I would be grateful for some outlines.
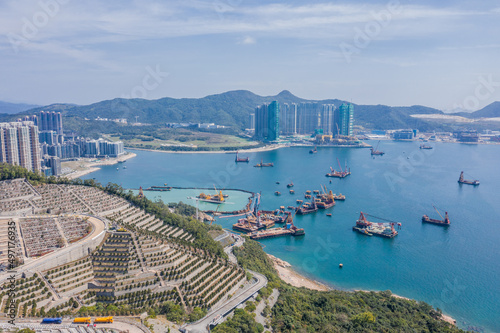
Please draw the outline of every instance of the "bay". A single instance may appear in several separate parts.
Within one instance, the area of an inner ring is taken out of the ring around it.
[[[398,295],[427,302],[456,319],[459,327],[477,326],[488,332],[500,332],[500,285],[497,280],[500,274],[500,146],[432,143],[433,150],[421,150],[417,142],[383,141],[378,149],[385,151],[385,156],[373,158],[367,149],[318,148],[318,154],[309,154],[309,148],[285,148],[266,152],[239,154],[250,157],[250,163],[234,163],[234,154],[173,154],[135,150],[137,157],[126,161],[127,169],[107,166],[82,178],[93,178],[102,183],[113,182],[128,188],[147,187],[167,183],[171,186],[218,188],[237,188],[262,193],[262,209],[275,209],[281,206],[295,205],[306,190],[319,190],[321,185],[347,196],[346,202],[338,202],[330,211],[333,217],[327,217],[325,211],[295,218],[295,224],[305,229],[306,236],[298,238],[287,237],[262,240],[265,251],[291,263],[298,272],[334,287],[347,290],[389,290]],[[393,239],[369,237],[353,232],[352,228],[361,211],[403,224],[398,236]],[[433,203],[443,213],[448,210],[452,226],[445,228],[420,222],[422,215],[427,214],[434,218],[439,218],[433,207]],[[324,176],[331,168],[339,169],[338,163],[351,169],[352,175],[344,179],[331,179]],[[458,185],[457,181],[461,171],[465,171],[467,177],[481,180],[481,186]],[[263,168],[252,167],[262,160],[266,162],[273,162],[275,167]],[[230,228],[235,219],[218,219],[223,227]],[[294,182],[295,195],[290,195],[285,185]],[[274,191],[280,191],[282,196],[275,196]],[[339,270],[339,263],[345,266]]]

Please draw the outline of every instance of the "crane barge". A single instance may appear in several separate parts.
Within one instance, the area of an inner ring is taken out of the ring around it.
[[[348,170],[346,165],[345,170],[343,170],[337,157],[337,159],[339,165],[340,171],[335,171],[331,166],[330,168],[331,172],[326,174],[326,177],[345,178],[351,174],[350,169],[350,167]]]
[[[372,157],[374,155],[383,156],[385,153],[383,151],[379,151],[378,149],[380,142],[380,140],[377,144],[376,148],[375,149],[371,148],[370,151],[371,149],[371,153]]]
[[[468,180],[464,179],[464,172],[462,171],[459,178],[458,183],[460,184],[464,184],[478,186],[480,184],[479,180]]]
[[[434,205],[433,206],[433,207],[439,215],[441,218],[441,220],[428,218],[430,217],[426,215],[423,215],[422,220],[422,222],[434,224],[444,226],[449,226],[450,224],[449,215],[448,217],[448,212],[445,212],[445,217],[442,216]]]
[[[369,236],[373,235],[386,238],[393,238],[398,235],[398,233],[393,226],[397,224],[399,228],[402,224],[388,220],[384,220],[389,222],[387,223],[377,223],[371,222],[366,219],[365,215],[371,216],[371,215],[361,212],[359,218],[356,222],[356,224],[353,228],[353,230],[365,235]]]

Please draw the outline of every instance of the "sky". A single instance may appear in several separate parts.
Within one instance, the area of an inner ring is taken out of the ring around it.
[[[400,0],[378,1],[329,1],[171,0],[85,0],[0,0],[0,101],[47,105],[54,103],[89,104],[118,97],[156,99],[164,97],[196,98],[232,90],[249,90],[260,95],[269,96],[287,90],[302,98],[319,100],[336,98],[360,104],[382,104],[394,106],[424,105],[444,110],[462,109],[476,110],[500,99],[500,3],[496,1],[432,1]]]

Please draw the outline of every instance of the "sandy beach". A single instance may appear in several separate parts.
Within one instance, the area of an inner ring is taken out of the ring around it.
[[[325,291],[332,290],[332,288],[313,280],[306,277],[296,272],[291,268],[291,264],[272,255],[268,254],[268,256],[272,261],[276,270],[277,270],[280,277],[283,281],[293,286],[298,287],[304,287],[312,290]],[[453,325],[456,325],[456,320],[449,316],[442,314],[441,319]],[[411,300],[409,298],[397,295],[396,294],[392,294],[393,297],[407,300]],[[355,291],[371,292],[366,290],[357,290]]]
[[[279,275],[282,280],[291,285],[297,287],[304,287],[312,290],[325,291],[331,290],[330,288],[318,282],[303,276],[294,271],[289,263],[278,258],[272,255],[268,254],[269,257],[272,261],[276,270],[277,270]]]
[[[61,175],[70,179],[75,179],[91,173],[100,169],[99,166],[106,165],[113,165],[118,163],[135,157],[137,154],[129,152],[116,158],[103,159],[99,160],[92,158],[82,158],[77,161],[62,162],[62,168],[72,169],[74,171]]]

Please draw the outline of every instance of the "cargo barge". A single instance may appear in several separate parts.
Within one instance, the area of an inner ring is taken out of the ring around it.
[[[440,216],[442,219],[443,220],[434,219],[430,218],[428,215],[423,215],[422,220],[423,223],[427,223],[439,225],[444,226],[449,226],[450,224],[449,215],[448,217],[448,212],[445,212],[445,217],[443,218],[435,206],[433,206],[436,211]]]
[[[236,152],[236,156],[235,161],[236,163],[240,162],[244,162],[248,163],[249,161],[249,157],[240,157],[238,156],[238,152]]]
[[[464,179],[464,172],[462,171],[459,178],[458,183],[460,184],[464,184],[478,186],[480,184],[479,180],[468,180]]]
[[[330,168],[331,172],[326,174],[326,177],[345,178],[351,174],[350,169],[351,168],[347,169],[347,165],[344,170],[342,168],[338,159],[337,160],[339,165],[340,171],[335,171],[331,166]]]

